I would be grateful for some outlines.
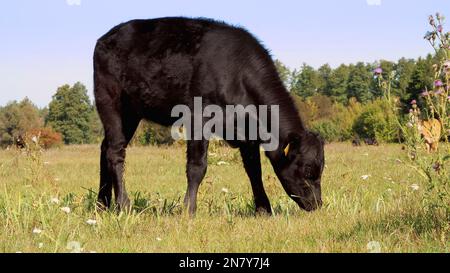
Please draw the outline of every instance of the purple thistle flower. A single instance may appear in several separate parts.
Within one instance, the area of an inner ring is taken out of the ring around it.
[[[429,92],[427,91],[423,91],[421,94],[421,96],[428,96],[429,94]]]
[[[440,32],[444,31],[443,30],[443,26],[442,25],[438,25],[437,27],[437,31]]]
[[[442,81],[440,80],[436,80],[434,83],[435,87],[442,87],[443,85]]]
[[[440,88],[440,90],[435,91],[435,95],[439,95],[443,93],[443,92]]]
[[[417,101],[416,100],[412,100],[411,103],[412,105],[417,104]]]
[[[377,67],[379,68],[374,69],[374,71],[373,71],[375,75],[379,75],[382,74],[383,71],[381,67]]]
[[[447,98],[450,102],[450,96],[449,96]]]

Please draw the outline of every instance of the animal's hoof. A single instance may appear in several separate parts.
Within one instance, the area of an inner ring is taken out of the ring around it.
[[[271,216],[272,214],[271,208],[259,207],[257,208],[256,209],[256,215],[259,216]]]
[[[110,202],[104,198],[98,198],[96,205],[96,208],[102,211],[104,211],[108,210],[110,206]]]
[[[117,208],[119,211],[123,211],[126,212],[130,211],[131,207],[130,201],[129,198],[125,198],[117,200]]]

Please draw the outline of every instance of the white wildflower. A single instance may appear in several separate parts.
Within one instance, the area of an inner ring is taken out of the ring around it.
[[[71,209],[68,207],[61,207],[61,210],[66,213],[67,213],[67,214],[71,212]]]
[[[409,187],[411,187],[413,191],[415,191],[419,190],[419,185],[415,184],[413,184]]]
[[[71,251],[71,253],[78,253],[82,252],[83,249],[81,247],[81,243],[76,241],[69,241],[66,246],[66,249]]]
[[[33,234],[41,234],[42,232],[42,230],[38,228],[35,227],[32,231]]]
[[[162,238],[158,237],[154,238],[158,241],[162,241]]]
[[[43,247],[43,243],[39,243],[38,246],[39,250],[40,249]]]
[[[97,224],[97,221],[93,219],[88,219],[86,222],[87,224],[93,226]]]
[[[218,162],[217,163],[218,166],[224,165],[228,165],[230,164],[224,161],[220,161]]]
[[[38,138],[35,136],[34,135],[31,139],[33,143],[37,144],[38,142]]]
[[[377,241],[370,241],[367,245],[367,251],[370,253],[380,253],[381,251],[381,244]]]
[[[222,187],[221,191],[224,193],[228,193],[230,191],[228,189],[224,187],[223,189]]]
[[[362,174],[361,179],[366,180],[371,176],[369,175],[363,175]]]
[[[57,197],[52,197],[50,200],[51,203],[54,204],[59,204],[60,201],[59,200]]]

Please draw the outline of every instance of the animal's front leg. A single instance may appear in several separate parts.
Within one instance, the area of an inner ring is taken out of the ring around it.
[[[185,207],[189,209],[189,213],[192,217],[196,211],[196,207],[197,195],[199,186],[205,175],[207,168],[207,153],[209,141],[205,140],[188,140],[187,145],[187,179],[188,185],[187,190],[184,201]]]
[[[255,144],[249,144],[241,147],[240,151],[245,169],[250,179],[251,184],[254,197],[255,205],[257,213],[265,213],[272,214],[270,202],[267,196],[263,186],[260,157],[259,145]]]

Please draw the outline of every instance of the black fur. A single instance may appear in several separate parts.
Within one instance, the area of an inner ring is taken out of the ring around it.
[[[365,144],[370,145],[378,146],[379,145],[377,140],[374,138],[365,138],[364,141]]]
[[[207,19],[161,18],[149,20],[134,20],[117,26],[98,40],[94,55],[94,90],[97,109],[105,129],[105,138],[101,146],[101,166],[99,200],[107,208],[110,204],[113,187],[118,208],[129,207],[129,201],[122,178],[125,149],[141,119],[148,119],[164,125],[171,125],[175,120],[169,116],[174,105],[183,104],[192,107],[194,96],[202,96],[203,104],[230,105],[280,105],[280,145],[278,150],[266,153],[287,193],[304,209],[313,210],[321,204],[320,181],[324,163],[323,142],[317,135],[309,132],[304,127],[291,98],[280,80],[270,55],[253,36],[243,29]],[[257,210],[271,213],[271,207],[262,184],[259,147],[260,141],[230,141],[231,145],[240,149],[245,169],[250,178]],[[206,172],[208,141],[199,140],[187,142],[187,175],[188,185],[185,202],[191,214],[195,213],[198,188]],[[289,142],[291,147],[288,156],[284,155],[283,150]]]

